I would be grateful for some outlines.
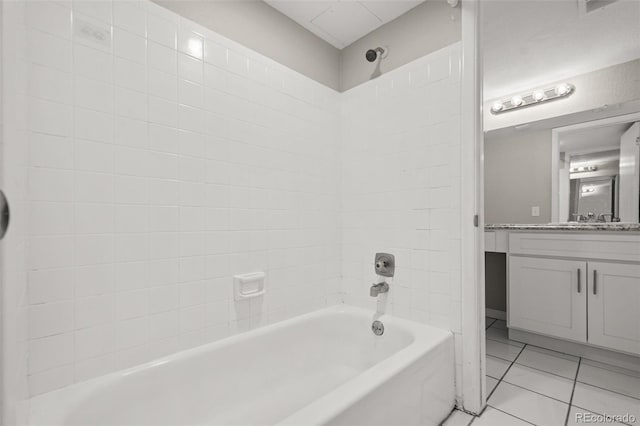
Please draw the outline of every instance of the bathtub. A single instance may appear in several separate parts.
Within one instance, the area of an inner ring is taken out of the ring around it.
[[[383,336],[374,335],[371,328],[373,312],[343,305],[338,305],[189,350],[127,370],[111,374],[32,398],[30,402],[29,424],[34,425],[251,425],[389,425],[398,426],[439,424],[454,407],[454,377],[453,336],[446,331],[385,315],[379,317],[385,328]]]

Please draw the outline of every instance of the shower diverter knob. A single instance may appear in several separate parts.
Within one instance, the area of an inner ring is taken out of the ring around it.
[[[393,277],[395,270],[395,260],[394,255],[386,253],[377,253],[375,257],[375,270],[376,274],[385,277]]]

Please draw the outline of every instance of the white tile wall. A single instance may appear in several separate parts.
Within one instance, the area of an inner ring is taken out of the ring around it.
[[[27,34],[25,48],[15,36],[9,45],[26,58],[24,104],[29,119],[22,138],[14,138],[12,159],[25,157],[21,182],[28,199],[25,217],[26,250],[16,252],[16,274],[26,270],[27,294],[15,279],[16,325],[24,324],[29,395],[35,395],[340,301],[375,308],[367,290],[374,279],[373,256],[376,251],[394,252],[399,266],[389,297],[378,307],[405,317],[453,330],[460,342],[460,203],[459,92],[460,48],[458,43],[340,95],[278,64],[146,1],[75,0],[71,2],[29,0],[14,26]],[[269,291],[264,298],[238,304],[232,298],[232,275],[259,270],[267,272]],[[106,37],[101,42],[88,38],[78,29],[89,26]]]
[[[345,302],[373,309],[377,307],[393,314],[454,331],[459,344],[461,331],[460,174],[460,44],[456,43],[344,93],[342,117],[342,218],[343,284]],[[369,287],[375,281],[374,258],[376,252],[388,252],[396,255],[396,277],[390,280],[391,291],[377,302],[369,296]],[[459,357],[456,361],[460,378],[461,361]]]
[[[28,194],[30,202],[28,249],[28,382],[31,396],[44,392],[340,301],[339,238],[338,94],[329,89],[146,1],[87,1],[60,2],[28,0],[23,27],[28,35]],[[269,293],[263,298],[237,304],[232,298],[232,275],[259,270],[267,272]],[[88,26],[108,36],[103,42],[87,38],[78,28]]]

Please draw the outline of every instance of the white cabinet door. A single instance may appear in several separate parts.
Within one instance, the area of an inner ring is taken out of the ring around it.
[[[508,311],[508,326],[550,336],[568,339],[579,342],[587,342],[587,313],[586,262],[528,257],[509,256]]]
[[[589,315],[589,343],[607,348],[623,351],[640,355],[640,265],[622,264],[599,262],[588,262],[589,273],[588,277],[589,285],[588,303]]]

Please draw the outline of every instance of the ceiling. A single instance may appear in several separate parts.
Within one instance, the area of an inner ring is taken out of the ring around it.
[[[339,49],[347,46],[381,26],[403,14],[424,1],[425,0],[378,0],[346,1],[328,0],[324,1],[306,0],[263,0],[268,4],[316,35]]]
[[[600,127],[580,129],[567,132],[560,135],[560,146],[562,151],[576,153],[586,153],[611,149],[620,149],[620,138],[629,128],[634,123],[619,123]]]
[[[640,56],[640,0],[619,0],[602,9],[588,13],[580,12],[585,0],[486,0],[482,3],[483,23],[482,37],[484,70],[484,98],[489,100],[520,91],[535,88],[548,83],[636,59]]]

